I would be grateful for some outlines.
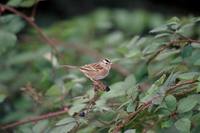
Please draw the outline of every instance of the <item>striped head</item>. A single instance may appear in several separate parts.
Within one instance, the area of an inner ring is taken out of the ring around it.
[[[104,68],[108,70],[110,70],[112,63],[109,59],[104,59],[100,61],[99,64]]]

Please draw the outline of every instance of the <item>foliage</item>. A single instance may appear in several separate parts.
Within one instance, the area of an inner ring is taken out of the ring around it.
[[[57,41],[56,50],[48,45],[48,41],[42,42],[38,36],[42,37],[33,27],[29,27],[27,22],[14,13],[6,13],[0,16],[0,65],[1,69],[0,80],[0,111],[1,123],[6,123],[22,119],[29,116],[36,116],[65,108],[69,108],[68,113],[58,117],[21,125],[12,130],[17,133],[42,132],[62,133],[67,132],[89,133],[90,132],[113,132],[119,130],[126,133],[149,132],[198,132],[200,117],[200,66],[200,43],[198,39],[200,32],[199,18],[191,17],[184,17],[180,18],[174,17],[167,21],[166,19],[158,14],[152,14],[141,10],[130,12],[123,10],[114,10],[100,9],[85,16],[79,16],[62,22],[58,22],[42,31],[51,37],[63,41],[61,42]],[[81,65],[95,61],[99,56],[108,57],[121,69],[128,71],[128,73],[122,73],[119,69],[113,68],[108,77],[104,80],[109,86],[111,90],[108,92],[94,92],[91,82],[79,72],[74,70],[66,70],[56,67],[60,64],[64,64]],[[7,4],[14,7],[31,7],[37,2],[33,0],[26,1],[22,0],[10,0]],[[88,106],[91,101],[95,103],[89,109]],[[143,31],[152,29],[149,33]],[[145,34],[143,37],[136,34]],[[78,113],[82,113],[80,117]]]

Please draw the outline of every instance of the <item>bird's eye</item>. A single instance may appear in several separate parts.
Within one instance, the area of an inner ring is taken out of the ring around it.
[[[107,64],[111,63],[110,62],[108,59],[104,59],[104,60],[106,63]]]

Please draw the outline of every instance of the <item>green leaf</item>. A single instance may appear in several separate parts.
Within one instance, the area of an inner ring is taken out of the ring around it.
[[[180,19],[177,17],[173,17],[169,20],[168,20],[167,24],[170,25],[175,25],[180,23]]]
[[[158,107],[157,112],[158,115],[159,113],[159,116],[167,116],[171,115],[171,112],[167,109],[162,107]]]
[[[35,0],[9,0],[7,4],[7,5],[17,7],[30,7],[34,5],[37,1]]]
[[[136,133],[136,129],[129,129],[124,132],[125,133]]]
[[[93,15],[92,13],[93,16],[91,17],[94,17],[94,20],[97,28],[101,30],[104,29],[105,29],[105,30],[110,28],[111,26],[112,28],[112,24],[110,20],[110,11],[108,10],[102,9],[97,10]]]
[[[164,74],[159,78],[161,79],[158,79],[155,83],[156,86],[161,86],[164,82],[166,78],[166,74]]]
[[[11,57],[7,60],[7,64],[11,65],[16,64],[21,64],[26,62],[31,61],[38,58],[38,54],[37,56],[34,52],[24,52],[26,53],[22,53],[17,55],[13,57]]]
[[[9,32],[0,30],[0,54],[4,52],[10,47],[14,46],[17,40],[17,37],[13,34]]]
[[[132,100],[128,105],[126,109],[126,110],[128,113],[136,111],[135,110],[135,104],[133,104]]]
[[[191,125],[191,121],[189,119],[185,118],[183,118],[179,119],[179,120],[175,122],[175,127],[181,132],[185,133],[190,132]]]
[[[178,50],[168,50],[170,51],[163,52],[156,57],[156,60],[160,61],[170,57],[171,56],[177,55],[180,51]]]
[[[197,93],[199,93],[200,91],[200,81],[197,86]]]
[[[194,64],[196,66],[200,66],[200,59],[197,59]]]
[[[167,120],[161,123],[161,128],[169,128],[173,125],[173,121],[170,119],[168,120]]]
[[[168,29],[166,25],[161,26],[157,27],[150,31],[150,33],[155,33],[162,32],[166,32]]]
[[[165,97],[165,101],[166,105],[170,111],[174,111],[176,108],[176,99],[173,95],[169,95]]]
[[[200,48],[200,47],[199,43],[192,42],[191,45],[192,47],[198,49],[196,48]]]
[[[52,129],[50,133],[68,133],[72,131],[76,126],[77,128],[77,124],[74,120],[74,122],[71,122],[65,125],[56,127]]]
[[[187,72],[189,73],[185,73],[178,75],[178,78],[182,80],[188,80],[196,78],[198,75],[199,77],[199,72]]]
[[[158,34],[154,37],[157,38],[162,38],[172,35],[168,33],[160,33],[162,34]]]
[[[47,96],[60,96],[61,95],[61,91],[59,86],[56,84],[54,85],[48,89],[46,93],[44,94]]]
[[[182,99],[178,102],[178,106],[177,110],[179,113],[183,113],[187,112],[191,110],[197,105],[198,101],[193,97],[187,97]]]
[[[134,88],[135,83],[136,85],[136,80],[134,75],[130,74],[131,75],[127,76],[124,82],[124,87],[122,88],[127,89]]]
[[[35,124],[33,128],[32,127],[32,132],[35,133],[39,133],[44,132],[44,131],[48,126],[48,122],[49,124],[48,120],[45,120],[37,122],[36,126]]]
[[[181,27],[177,32],[178,33],[182,35],[187,37],[192,36],[193,31],[194,23],[188,23],[182,26]]]
[[[199,103],[197,104],[200,104],[200,100],[198,99],[200,99],[200,95],[198,94],[192,94],[190,95],[186,98],[190,98],[195,100]]]
[[[136,57],[139,55],[140,55],[140,50],[136,49],[135,49],[133,50],[132,50],[125,54],[126,59],[127,58],[131,58]]]
[[[69,118],[64,118],[57,122],[56,125],[56,126],[60,126],[66,124],[73,123],[77,121],[72,117],[67,117]]]
[[[13,57],[13,56],[9,58],[8,59],[6,63],[10,65],[16,64],[20,64],[25,63],[29,61],[31,61],[41,59],[41,56],[42,58],[44,54],[49,51],[49,48],[47,47],[42,47],[36,51],[32,52],[34,51],[31,51],[20,53]]]
[[[127,47],[130,48],[134,48],[136,44],[136,43],[139,39],[141,37],[137,36],[135,36],[130,40],[132,41],[128,42]]]
[[[111,33],[105,37],[105,42],[108,44],[112,45],[116,45],[118,43],[122,42],[123,38],[123,34],[120,32],[115,32]]]
[[[0,103],[3,102],[6,97],[6,95],[1,93],[0,94]]]
[[[108,99],[117,97],[125,95],[127,91],[129,91],[135,89],[136,80],[134,75],[130,75],[126,77],[125,81],[121,82],[117,82],[111,85],[110,88],[111,90],[109,92],[105,93],[101,96],[101,98],[106,99]]]
[[[0,81],[3,82],[9,81],[13,79],[13,77],[14,79],[17,73],[15,70],[8,68],[9,69],[4,69],[4,71],[1,71],[0,77]]]
[[[110,90],[111,89],[109,92],[102,94],[101,99],[106,99],[118,97],[122,96],[126,94],[124,88],[123,89],[124,83],[122,82],[117,82],[113,84],[110,86]]]
[[[120,47],[116,49],[118,53],[124,55],[128,52],[128,48],[126,47]]]
[[[0,19],[0,26],[1,30],[6,31],[11,33],[15,33],[15,34],[22,30],[23,27],[24,29],[25,24],[19,16],[13,15],[3,15],[5,16],[1,16]]]
[[[147,54],[153,53],[160,45],[159,43],[152,42],[154,43],[151,45],[149,45],[145,46],[144,50],[142,52],[144,55]]]
[[[155,95],[156,97],[156,94],[158,94],[160,87],[164,82],[166,78],[166,75],[164,74],[160,77],[161,78],[156,81],[155,82],[148,90],[145,94],[145,95],[141,100],[141,102],[145,102],[152,99]],[[158,102],[161,102],[159,101],[158,100],[157,98],[157,101]]]
[[[71,115],[71,116],[75,114],[73,113],[78,113],[79,112],[83,109],[85,108],[86,104],[74,104],[69,110],[69,115]]]
[[[196,113],[198,114],[193,115],[191,121],[192,119],[192,122],[198,125],[200,125],[200,113]]]
[[[9,0],[7,4],[7,5],[12,6],[19,6],[22,0]]]
[[[186,58],[192,55],[193,49],[194,48],[190,45],[185,46],[182,50],[181,53],[182,58]]]
[[[28,127],[21,126],[19,129],[20,133],[33,133],[32,129]]]

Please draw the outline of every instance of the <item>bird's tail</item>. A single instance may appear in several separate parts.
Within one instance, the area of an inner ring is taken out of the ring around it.
[[[65,68],[74,69],[78,69],[79,67],[78,66],[66,65],[59,65],[60,68]]]

